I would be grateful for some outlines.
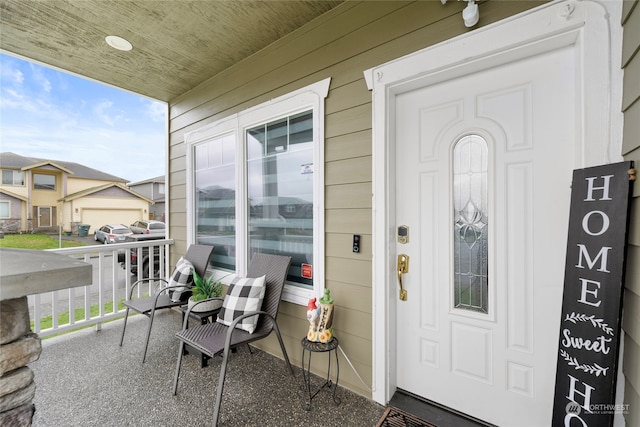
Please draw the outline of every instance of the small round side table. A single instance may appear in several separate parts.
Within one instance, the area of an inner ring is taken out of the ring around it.
[[[310,411],[312,399],[324,388],[333,389],[332,397],[335,404],[338,405],[342,402],[336,395],[339,377],[339,366],[337,349],[339,344],[337,339],[334,337],[326,343],[316,342],[309,341],[306,337],[301,340],[302,352],[302,364],[303,376],[305,384],[305,390],[308,394],[308,400],[304,406],[305,410]],[[325,382],[313,393],[312,388],[310,375],[311,359],[312,353],[329,352],[328,359],[328,363],[327,376]],[[336,375],[335,383],[330,379],[331,367],[331,351],[335,353]],[[305,355],[308,351],[308,359],[305,367]]]

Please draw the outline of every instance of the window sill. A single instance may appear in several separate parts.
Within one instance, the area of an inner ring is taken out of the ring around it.
[[[292,303],[307,306],[309,299],[313,298],[316,295],[312,289],[307,289],[296,286],[285,284],[285,287],[283,291],[282,300]]]

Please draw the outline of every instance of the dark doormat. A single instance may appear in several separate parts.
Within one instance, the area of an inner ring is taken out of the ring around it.
[[[394,407],[388,407],[376,425],[376,427],[436,427],[436,426],[418,418],[399,409]]]

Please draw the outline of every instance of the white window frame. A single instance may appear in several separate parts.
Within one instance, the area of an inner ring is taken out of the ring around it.
[[[323,295],[325,279],[324,264],[325,255],[324,240],[324,137],[325,115],[324,101],[328,94],[331,78],[323,80],[243,111],[224,118],[185,135],[185,142],[187,157],[187,237],[189,245],[196,241],[195,201],[194,194],[195,187],[194,176],[195,165],[194,146],[226,134],[236,134],[236,250],[237,256],[236,273],[241,276],[246,275],[248,264],[248,212],[246,208],[247,192],[246,167],[246,131],[258,125],[301,112],[309,110],[313,111],[313,138],[315,143],[313,149],[314,176],[313,189],[314,194],[313,213],[313,289],[286,284],[283,293],[282,299],[296,304],[306,305],[309,299],[314,297],[319,298]],[[234,276],[227,276],[224,282],[232,280]]]

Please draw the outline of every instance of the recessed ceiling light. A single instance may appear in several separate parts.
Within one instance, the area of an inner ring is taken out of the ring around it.
[[[132,44],[127,40],[121,37],[117,36],[111,36],[113,35],[105,37],[106,43],[110,46],[116,49],[123,51],[128,51],[132,50]]]

